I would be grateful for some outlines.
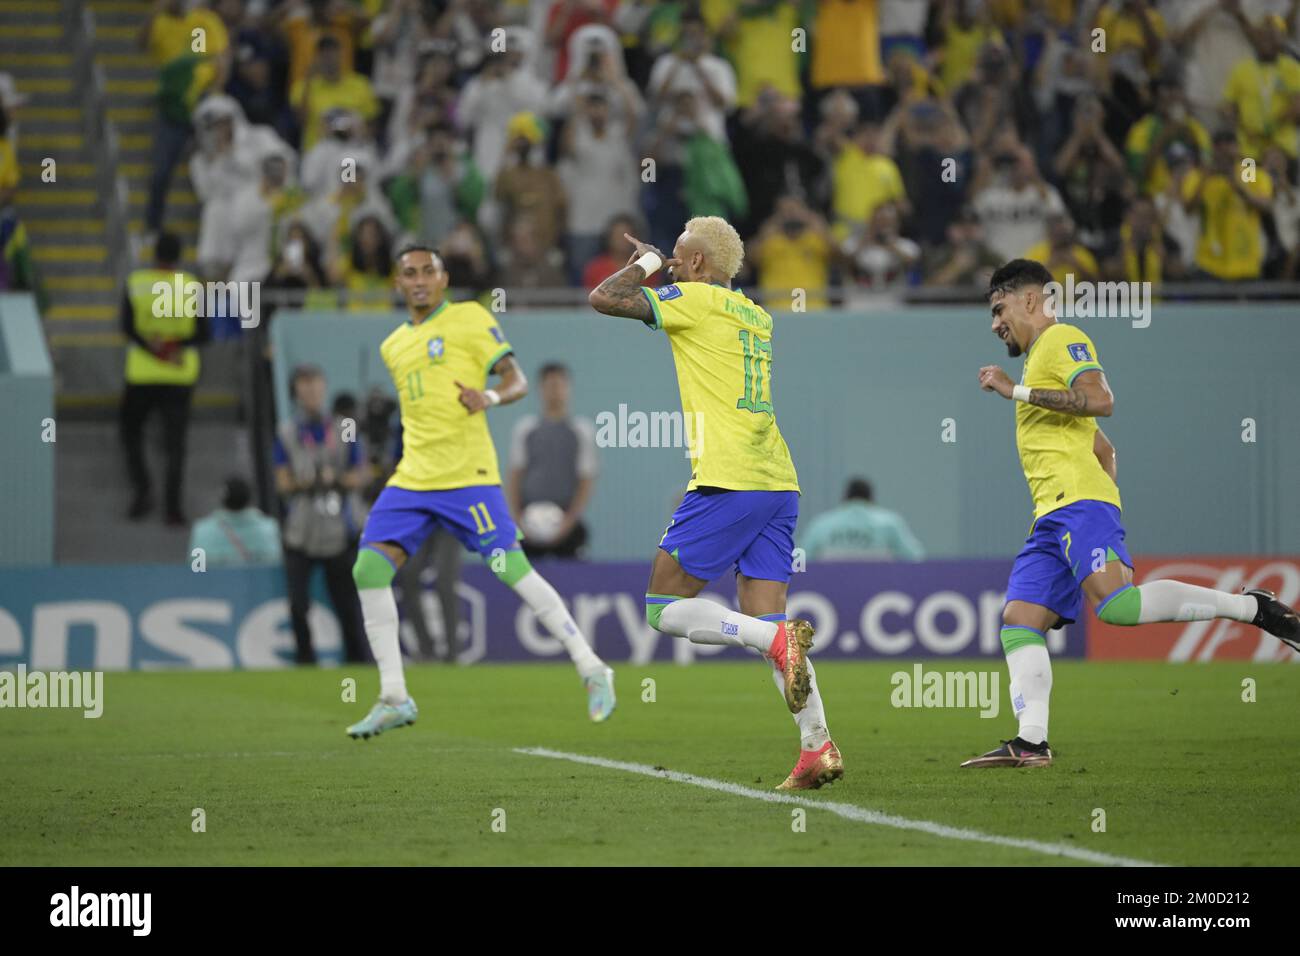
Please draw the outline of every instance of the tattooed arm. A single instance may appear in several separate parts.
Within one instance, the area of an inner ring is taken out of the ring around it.
[[[1080,417],[1109,417],[1113,410],[1114,398],[1103,373],[1098,370],[1089,370],[1078,375],[1069,389],[1064,390],[1042,389],[1031,389],[1029,404]]]
[[[1113,413],[1114,397],[1102,371],[1093,369],[1083,372],[1076,377],[1071,387],[1063,390],[1034,388],[1030,390],[1029,404],[1080,417],[1108,417]],[[1004,371],[996,366],[987,366],[981,369],[979,379],[981,387],[987,391],[994,391],[1006,398],[1012,399],[1014,384]]]
[[[630,264],[603,281],[589,295],[589,302],[597,311],[607,315],[637,319],[648,323],[653,321],[653,314],[649,302],[641,291],[642,285],[647,277],[640,266]]]
[[[634,250],[625,267],[602,282],[589,294],[589,304],[598,311],[607,315],[636,319],[648,323],[653,322],[653,313],[648,300],[641,290],[643,284],[648,277],[643,268],[634,263],[647,252],[652,252],[662,260],[665,266],[678,264],[677,260],[667,258],[654,247],[625,234],[625,238],[634,244]]]

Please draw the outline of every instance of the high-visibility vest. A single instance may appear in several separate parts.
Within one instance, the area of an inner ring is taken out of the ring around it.
[[[147,341],[154,337],[172,340],[183,340],[193,336],[197,328],[197,317],[189,313],[186,284],[198,281],[189,273],[151,269],[140,269],[132,272],[127,279],[127,293],[133,310],[136,332]],[[198,349],[193,346],[184,347],[178,352],[179,363],[162,360],[133,342],[128,342],[124,378],[128,384],[193,385],[199,377],[200,367]],[[166,291],[154,292],[157,283],[165,283]]]

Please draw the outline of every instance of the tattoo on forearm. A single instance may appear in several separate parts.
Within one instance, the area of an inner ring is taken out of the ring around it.
[[[1085,415],[1089,413],[1087,394],[1082,389],[1076,388],[1066,390],[1032,389],[1029,398],[1030,404],[1073,415]]]
[[[641,291],[642,284],[646,278],[642,268],[634,264],[624,268],[601,282],[596,291],[608,301],[608,307],[602,310],[609,314],[649,321],[653,316],[649,302]]]

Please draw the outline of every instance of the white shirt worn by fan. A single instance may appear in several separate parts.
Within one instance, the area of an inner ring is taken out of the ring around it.
[[[1185,29],[1209,8],[1216,8],[1194,39],[1180,52],[1179,61],[1182,67],[1183,84],[1193,111],[1202,122],[1217,125],[1219,108],[1223,101],[1224,88],[1231,70],[1241,60],[1254,57],[1254,50],[1235,18],[1223,8],[1221,0],[1162,0],[1159,8],[1172,36]],[[1269,15],[1286,16],[1289,0],[1241,0],[1242,12],[1251,23],[1258,24]]]
[[[723,97],[723,104],[719,107],[703,88],[695,67],[691,62],[672,52],[661,57],[656,61],[649,78],[648,91],[650,99],[662,105],[678,93],[687,92],[695,95],[698,105],[698,119],[705,132],[719,142],[727,142],[725,123],[727,112],[734,107],[736,99],[736,78],[734,70],[726,60],[708,53],[698,58],[698,69],[708,78],[710,85]]]
[[[1065,212],[1065,206],[1057,190],[1053,186],[1028,183],[1019,189],[1007,184],[994,184],[983,189],[975,196],[972,205],[986,234],[986,244],[1006,261],[1021,256],[1026,250],[1047,238],[1046,221],[1052,215]]]

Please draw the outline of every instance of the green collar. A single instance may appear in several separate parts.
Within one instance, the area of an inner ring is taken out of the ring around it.
[[[448,300],[444,298],[443,302],[423,319],[420,324],[423,324],[433,319],[438,315],[450,304]],[[408,319],[407,324],[415,328],[415,323],[413,323]]]

